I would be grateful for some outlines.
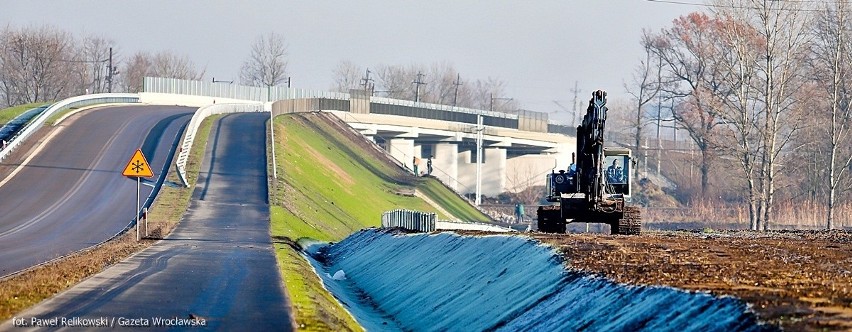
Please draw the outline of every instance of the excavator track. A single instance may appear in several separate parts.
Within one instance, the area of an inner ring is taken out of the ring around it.
[[[622,218],[611,224],[611,234],[618,235],[639,235],[641,232],[641,212],[639,208],[635,207],[625,207]]]
[[[538,219],[538,228],[540,232],[564,234],[566,231],[566,226],[565,222],[561,217],[561,212],[559,206],[540,206],[537,211]]]

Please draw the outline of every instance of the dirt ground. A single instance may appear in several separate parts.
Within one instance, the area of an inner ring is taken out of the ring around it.
[[[533,234],[534,237],[557,248],[571,268],[603,276],[622,283],[641,285],[666,285],[688,290],[707,291],[716,295],[733,295],[750,304],[761,320],[788,330],[852,330],[852,231],[794,231],[761,233],[744,231],[716,232],[645,232],[638,236],[616,236],[596,234]]]

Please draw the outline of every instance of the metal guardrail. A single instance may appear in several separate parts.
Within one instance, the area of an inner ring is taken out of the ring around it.
[[[94,94],[78,96],[65,99],[50,106],[35,119],[31,121],[22,129],[8,142],[6,147],[0,153],[0,161],[2,161],[18,147],[21,145],[53,115],[70,108],[87,106],[91,105],[109,103],[139,103],[139,94],[115,93],[105,93],[103,94]]]
[[[437,218],[435,213],[431,213],[409,210],[396,209],[398,210],[387,211],[382,214],[382,228],[398,227],[413,231],[422,232],[431,232],[436,230],[436,224]]]
[[[190,152],[194,142],[195,135],[203,120],[212,115],[220,114],[239,113],[261,112],[265,111],[263,103],[246,103],[244,104],[215,104],[200,108],[194,114],[186,128],[180,151],[176,159],[175,164],[181,181],[185,187],[190,187],[186,175],[186,166]]]

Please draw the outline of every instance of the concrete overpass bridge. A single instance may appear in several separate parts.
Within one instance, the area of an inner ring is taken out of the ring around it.
[[[477,159],[477,135],[482,132],[482,193],[487,196],[495,196],[506,191],[517,192],[531,186],[544,184],[544,175],[555,167],[566,168],[570,162],[570,154],[574,148],[574,129],[549,120],[546,113],[521,110],[509,113],[465,108],[368,96],[363,90],[353,90],[348,93],[323,92],[281,87],[258,88],[232,84],[145,77],[143,99],[151,100],[175,98],[178,94],[183,103],[192,98],[196,104],[223,102],[263,102],[273,116],[294,112],[325,111],[333,113],[382,147],[404,167],[413,170],[414,158],[420,159],[418,170],[425,173],[427,160],[432,159],[433,175],[461,194],[475,194]],[[482,127],[477,125],[481,117]]]

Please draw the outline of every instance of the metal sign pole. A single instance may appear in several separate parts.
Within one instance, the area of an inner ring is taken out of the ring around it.
[[[144,221],[146,231],[145,234],[146,234],[146,238],[149,237],[148,222],[148,211],[147,207],[145,208],[143,208],[143,212],[142,214]]]
[[[140,232],[139,213],[139,208],[140,202],[139,204],[140,194],[140,181],[141,183],[140,177],[136,177],[137,181],[136,202],[136,208],[135,212],[136,216],[136,235],[137,241],[140,241]]]
[[[136,200],[135,218],[136,224],[136,236],[137,242],[141,240],[140,235],[140,195],[141,177],[155,177],[141,149],[137,149],[124,169],[121,175],[128,177],[135,177],[137,181]],[[146,219],[146,237],[148,236],[147,223],[147,216]]]

